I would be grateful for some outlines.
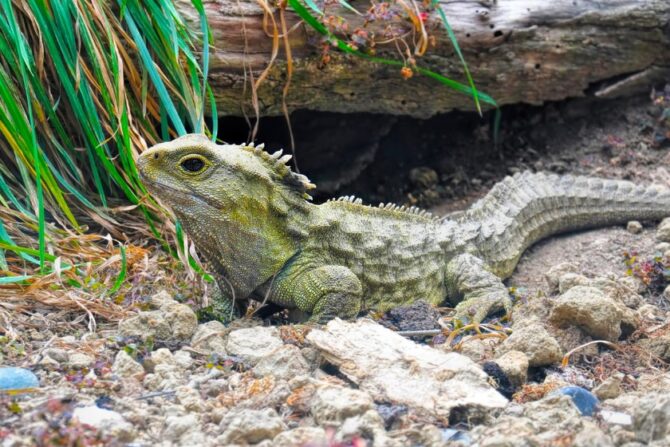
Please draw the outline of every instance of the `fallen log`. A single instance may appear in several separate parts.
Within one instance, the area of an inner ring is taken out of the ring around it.
[[[463,1],[441,0],[441,5],[457,37],[478,89],[491,95],[499,105],[518,103],[536,104],[586,95],[609,98],[637,92],[670,77],[670,3],[666,0],[537,0]],[[449,89],[432,79],[417,74],[406,81],[400,74],[400,67],[383,66],[332,50],[329,64],[321,64],[322,38],[305,24],[288,8],[286,17],[295,69],[287,98],[288,110],[303,109],[342,112],[369,112],[426,117],[453,109],[474,110],[474,103],[470,97]],[[210,0],[205,5],[213,35],[210,76],[220,115],[252,114],[250,79],[259,75],[268,65],[272,52],[272,38],[263,27],[263,11],[258,0]],[[437,38],[423,57],[416,58],[419,65],[465,83],[462,67],[435,11],[425,21],[428,32]],[[286,64],[282,48],[277,61],[257,91],[259,111],[262,115],[280,115],[282,91],[286,78]],[[327,11],[345,18],[351,29],[363,26],[363,18],[339,6],[330,5]],[[199,29],[198,17],[188,0],[176,0],[176,4],[194,30]],[[377,47],[377,55],[396,59],[400,56],[394,44]],[[362,0],[351,3],[362,11],[370,4]],[[376,21],[364,29],[381,33]]]

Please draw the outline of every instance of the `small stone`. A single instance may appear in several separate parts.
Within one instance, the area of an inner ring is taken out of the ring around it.
[[[527,372],[529,365],[529,360],[527,355],[520,351],[511,350],[494,360],[507,376],[511,383],[516,387],[523,385],[527,379]]]
[[[276,349],[283,345],[283,343],[279,336],[278,330],[274,327],[251,327],[232,331],[229,335],[226,347],[227,351],[230,355],[238,356],[251,365],[255,365],[264,357],[269,355]]]
[[[670,361],[670,333],[666,333],[666,334],[659,336],[639,340],[636,344],[644,350],[644,351],[649,353],[665,362]]]
[[[120,377],[129,378],[137,378],[143,374],[144,374],[144,368],[136,361],[124,350],[120,350],[117,354],[114,362],[112,366],[112,372]]]
[[[69,362],[69,357],[70,353],[67,350],[58,348],[50,348],[44,351],[44,356],[49,357],[55,361],[62,364]]]
[[[590,280],[584,276],[580,274],[570,272],[562,275],[559,279],[559,284],[558,288],[560,293],[564,293],[571,288],[580,285],[590,285]]]
[[[641,398],[633,416],[633,426],[639,441],[647,444],[653,441],[666,440],[670,433],[670,393],[651,393]],[[660,446],[661,444],[654,444]]]
[[[657,228],[656,237],[658,241],[665,242],[670,242],[670,218],[664,218]]]
[[[217,444],[255,444],[267,439],[272,439],[287,428],[274,409],[268,408],[261,410],[241,409],[233,408],[225,415],[221,421],[220,426],[223,430],[222,434],[217,440]]]
[[[293,345],[282,345],[260,360],[253,369],[254,374],[260,377],[269,375],[273,375],[276,379],[285,380],[289,380],[296,376],[308,374],[310,370],[308,363],[303,357],[299,348]]]
[[[204,445],[205,441],[205,437],[200,428],[199,418],[193,413],[175,416],[168,416],[165,421],[165,427],[161,435],[161,441],[167,442],[170,445]]]
[[[516,322],[513,328],[513,333],[501,345],[498,352],[521,351],[527,355],[530,367],[545,366],[560,362],[563,356],[560,346],[556,339],[549,334],[542,324],[534,322],[523,324],[523,322]]]
[[[68,363],[71,368],[76,369],[81,369],[90,368],[95,362],[95,358],[86,354],[81,353],[77,352],[73,352],[69,357],[69,361]]]
[[[668,301],[670,301],[670,285],[666,287],[663,292],[663,297]]]
[[[336,385],[325,385],[317,388],[311,402],[311,412],[317,422],[322,425],[341,423],[345,418],[362,414],[375,407],[372,399],[368,394],[361,391]]]
[[[606,379],[599,385],[593,389],[593,393],[601,400],[612,399],[617,397],[622,393],[621,386],[624,376],[620,373],[615,373]]]
[[[574,447],[614,447],[614,443],[610,437],[602,431],[600,427],[591,421],[582,421],[582,428],[576,435],[571,445]]]
[[[40,386],[38,377],[31,371],[23,368],[15,367],[0,367],[0,390],[5,391],[10,391],[27,390],[37,388]]]
[[[315,446],[324,446],[329,444],[326,434],[323,428],[319,427],[300,427],[283,432],[279,434],[273,439],[272,444],[275,447]]]
[[[567,273],[577,273],[579,269],[575,264],[568,262],[564,262],[553,266],[545,273],[545,279],[551,291],[558,291],[560,277]]]
[[[653,321],[662,319],[661,314],[661,310],[656,306],[652,304],[644,304],[637,309],[638,315],[643,319]]]
[[[475,362],[480,363],[492,357],[495,345],[499,342],[497,340],[489,339],[479,339],[474,337],[464,337],[461,344],[460,354],[464,355]],[[446,352],[450,351],[450,347],[443,344],[439,347]]]
[[[618,278],[616,282],[622,286],[628,289],[636,294],[644,293],[647,289],[647,285],[639,278],[634,276],[625,276]],[[629,305],[626,303],[627,307]]]
[[[577,326],[585,333],[595,338],[611,341],[617,341],[622,334],[622,327],[628,329],[635,324],[635,315],[622,304],[608,297],[598,288],[586,286],[576,286],[559,296],[552,310],[549,318],[551,322],[559,326]]]
[[[188,351],[180,350],[174,354],[174,359],[176,364],[182,369],[186,370],[191,368],[193,364],[193,359]]]
[[[551,395],[560,394],[569,396],[581,414],[585,416],[592,416],[596,410],[599,404],[597,397],[587,390],[581,387],[573,386],[565,386],[549,394]]]
[[[410,170],[409,176],[410,180],[415,187],[426,189],[434,186],[439,182],[439,177],[436,171],[428,167],[418,167]]]
[[[170,339],[172,334],[170,326],[166,320],[163,312],[157,311],[140,312],[135,316],[119,321],[119,334],[123,337],[137,337],[143,340],[150,338],[157,340],[166,340]]]
[[[176,389],[176,397],[179,403],[184,406],[185,409],[190,412],[203,412],[205,409],[205,404],[198,391],[194,389],[189,386],[181,386]]]
[[[220,321],[210,321],[199,325],[191,340],[191,347],[209,354],[215,353],[221,356],[225,356],[227,354],[226,347],[226,341],[223,335],[226,328]]]
[[[629,414],[621,412],[602,409],[599,414],[605,423],[615,425],[620,425],[626,427],[631,427],[633,422],[632,416]]]
[[[150,304],[154,309],[158,309],[167,304],[176,303],[176,302],[166,290],[162,290],[150,297]]]
[[[634,234],[639,234],[643,231],[643,227],[641,223],[638,221],[629,221],[626,228],[629,233]]]
[[[194,311],[187,305],[174,302],[163,304],[160,309],[165,313],[165,318],[171,329],[171,338],[179,340],[190,340],[197,328],[197,317]]]
[[[95,428],[105,435],[124,443],[131,441],[134,437],[134,430],[132,424],[125,420],[122,415],[115,411],[104,409],[94,405],[85,407],[76,407],[72,413],[72,417],[80,423]]]
[[[660,253],[664,253],[668,251],[670,251],[670,243],[666,242],[661,242],[657,244],[656,244],[654,248],[655,251]]]

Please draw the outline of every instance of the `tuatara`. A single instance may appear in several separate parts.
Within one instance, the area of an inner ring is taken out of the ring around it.
[[[564,231],[622,223],[632,219],[658,220],[670,214],[670,189],[657,186],[636,186],[631,182],[527,172],[506,178],[469,209],[440,218],[418,209],[386,204],[372,207],[353,197],[344,197],[318,205],[310,203],[309,191],[315,187],[305,176],[294,172],[286,165],[291,156],[265,153],[262,145],[217,145],[201,135],[192,134],[153,147],[139,156],[138,167],[145,186],[175,213],[201,253],[210,262],[219,287],[219,297],[215,300],[218,313],[231,318],[237,300],[265,300],[287,308],[296,308],[311,315],[311,321],[321,322],[335,317],[352,318],[366,310],[383,311],[422,298],[435,305],[449,299],[456,304],[456,322],[478,322],[496,310],[511,311],[511,299],[503,282],[513,271],[524,250],[539,239]]]

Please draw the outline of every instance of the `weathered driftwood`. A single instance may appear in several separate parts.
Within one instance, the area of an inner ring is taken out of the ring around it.
[[[668,77],[670,72],[670,0],[495,0],[491,1],[441,0],[441,4],[457,36],[478,88],[494,97],[499,104],[522,103],[538,104],[547,101],[586,95],[612,97],[648,87]],[[345,112],[373,112],[410,115],[424,117],[453,109],[474,109],[470,97],[452,91],[431,79],[419,75],[403,81],[398,67],[382,66],[349,56],[338,55],[324,68],[320,67],[319,36],[301,24],[290,33],[292,53],[297,60],[288,100],[289,109],[306,109]],[[273,41],[264,31],[262,25],[263,11],[254,0],[210,0],[205,4],[215,40],[210,72],[220,114],[241,115],[243,100],[249,112],[250,88],[245,86],[244,68],[253,70],[256,76],[268,65]],[[428,27],[438,39],[425,57],[418,59],[419,64],[443,74],[464,81],[462,69],[435,13],[427,20]],[[277,64],[259,90],[260,113],[265,114],[281,114],[281,98],[285,72],[282,50]],[[178,7],[197,30],[197,15],[192,11],[189,0],[177,0]],[[361,23],[360,18],[345,10],[337,10],[354,27]],[[289,28],[300,20],[290,10],[286,15]],[[393,59],[398,57],[394,46],[385,50]],[[363,9],[369,2],[362,0],[352,4]]]

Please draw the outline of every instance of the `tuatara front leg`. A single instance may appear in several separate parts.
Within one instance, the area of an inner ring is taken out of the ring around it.
[[[360,281],[354,273],[346,267],[335,265],[327,265],[313,268],[303,268],[293,267],[277,276],[274,282],[272,292],[272,301],[279,304],[292,306],[311,314],[309,322],[324,323],[336,317],[347,319],[355,318],[361,309],[362,297],[362,286]]]
[[[447,265],[447,289],[450,297],[463,297],[462,301],[457,305],[454,320],[458,326],[470,323],[479,323],[488,315],[503,309],[507,314],[511,316],[512,302],[507,289],[500,278],[488,270],[482,260],[470,254],[462,254],[452,259]]]
[[[211,313],[214,318],[223,323],[227,323],[244,315],[246,308],[246,301],[238,298],[234,296],[234,291],[232,287],[226,279],[217,275],[211,299]]]

